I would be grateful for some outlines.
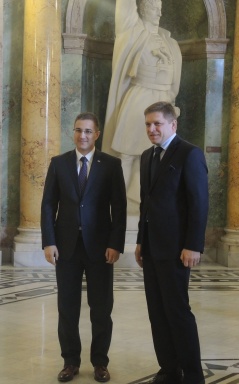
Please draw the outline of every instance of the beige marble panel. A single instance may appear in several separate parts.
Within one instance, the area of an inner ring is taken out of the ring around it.
[[[234,58],[232,79],[231,120],[230,134],[229,147],[229,161],[228,165],[229,169],[228,190],[228,217],[227,224],[228,228],[232,229],[239,230],[239,170],[239,139],[238,141],[239,133],[239,1],[237,1],[236,18],[235,34],[234,41]]]
[[[21,211],[20,228],[39,228],[40,214],[40,206],[45,177],[49,162],[51,157],[59,153],[60,147],[60,80],[61,48],[61,27],[60,0],[25,0],[24,41],[23,80],[22,109],[22,139],[21,148],[22,152],[21,167],[21,199],[20,206]]]

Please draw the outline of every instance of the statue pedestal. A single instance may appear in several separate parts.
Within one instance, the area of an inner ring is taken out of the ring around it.
[[[127,227],[126,234],[125,249],[124,254],[120,255],[120,257],[118,261],[115,265],[116,267],[121,268],[135,268],[139,267],[135,260],[134,251],[135,253],[136,242],[138,230],[138,222],[139,218],[138,215],[128,215],[127,218]]]
[[[14,247],[12,253],[12,258],[14,266],[19,267],[33,267],[46,268],[53,267],[45,259],[43,250],[41,248],[41,233],[39,229],[28,229],[18,228],[19,234],[15,237],[14,242]],[[120,255],[120,259],[115,265],[116,267],[121,268],[137,268],[137,262],[136,264],[134,253],[136,245],[136,241],[138,229],[138,215],[128,215],[127,222],[126,240],[125,247],[125,251],[123,255]],[[0,266],[1,264],[1,251],[0,253]]]

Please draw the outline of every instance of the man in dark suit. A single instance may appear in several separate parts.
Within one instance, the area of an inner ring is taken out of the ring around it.
[[[190,272],[190,268],[197,265],[200,260],[200,255],[203,251],[208,209],[208,191],[207,168],[203,152],[197,147],[183,140],[176,134],[177,120],[174,107],[166,102],[159,102],[152,105],[145,110],[145,118],[146,130],[153,147],[143,152],[141,159],[140,179],[141,183],[141,197],[139,229],[135,254],[137,263],[143,268],[146,297],[155,350],[160,370],[149,383],[159,384],[205,384],[201,365],[200,350],[196,321],[189,305],[188,288]]]
[[[97,116],[91,113],[82,113],[76,117],[74,127],[74,141],[77,149],[52,158],[47,174],[42,202],[41,217],[42,241],[46,260],[56,266],[56,274],[58,290],[58,308],[59,314],[58,333],[62,356],[64,360],[64,367],[57,377],[59,381],[64,382],[72,380],[74,375],[78,374],[81,361],[81,342],[78,328],[81,304],[82,284],[83,273],[85,274],[87,285],[87,295],[92,326],[91,362],[94,367],[94,377],[96,381],[105,382],[111,378],[107,367],[109,361],[108,352],[110,346],[112,331],[112,324],[111,313],[113,305],[113,265],[118,259],[124,248],[126,224],[126,196],[124,179],[120,160],[96,149],[95,142],[100,134]]]

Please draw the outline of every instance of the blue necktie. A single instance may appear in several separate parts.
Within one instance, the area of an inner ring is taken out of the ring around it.
[[[80,158],[80,160],[82,163],[79,174],[79,184],[81,196],[81,198],[83,197],[87,181],[87,158],[83,156],[83,157]]]

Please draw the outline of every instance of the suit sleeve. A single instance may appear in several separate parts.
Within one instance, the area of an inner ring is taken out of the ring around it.
[[[186,159],[184,167],[184,175],[185,189],[188,208],[187,227],[184,248],[202,253],[204,248],[205,234],[208,211],[208,187],[207,166],[203,152],[199,148],[195,148],[190,151]]]
[[[138,231],[136,243],[138,244],[142,244],[142,235],[143,229],[142,231],[143,217],[143,209],[145,197],[144,188],[143,190],[142,181],[143,177],[142,175],[144,171],[144,168],[148,168],[147,167],[145,164],[144,155],[143,153],[140,159],[140,207],[139,205],[140,214],[138,226]]]
[[[126,209],[127,205],[126,192],[124,178],[120,160],[117,158],[112,176],[111,187],[111,202],[110,200],[111,208],[111,214],[112,220],[110,236],[108,244],[108,247],[118,250],[122,254],[124,250],[125,237],[126,227],[126,215],[127,217]]]
[[[53,160],[52,158],[47,174],[44,188],[42,201],[41,208],[41,221],[42,243],[42,247],[50,245],[56,245],[54,228],[55,226],[55,221],[58,208],[59,198],[59,191],[55,169]]]

